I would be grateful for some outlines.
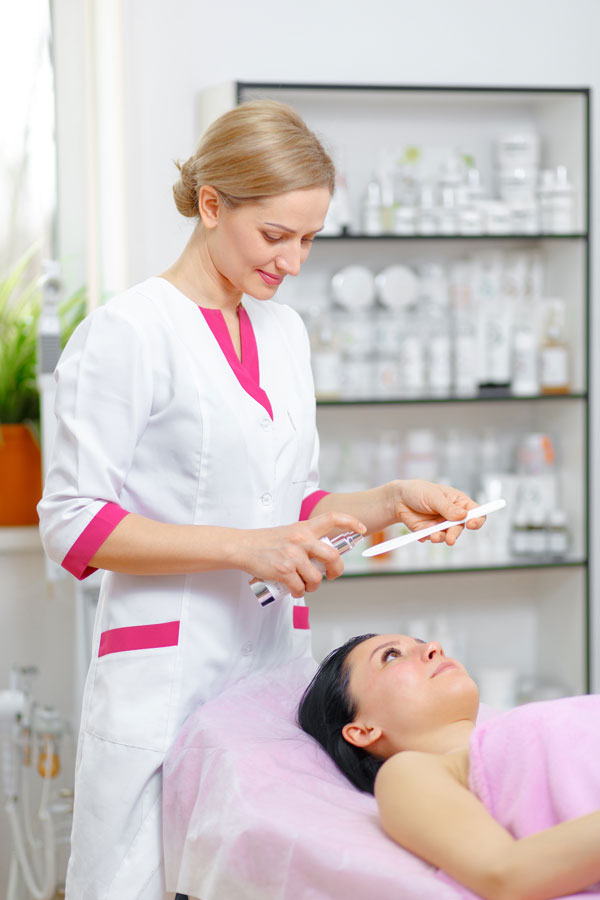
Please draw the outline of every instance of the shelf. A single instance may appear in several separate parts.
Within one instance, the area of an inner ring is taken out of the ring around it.
[[[449,396],[443,397],[389,398],[339,399],[332,400],[322,399],[317,399],[317,406],[331,408],[339,407],[409,405],[436,404],[459,404],[499,402],[526,403],[541,403],[549,401],[560,401],[587,400],[587,392],[574,392],[566,394],[553,394],[518,396],[507,393],[490,391],[467,397]]]
[[[347,568],[341,578],[371,578],[422,575],[440,575],[491,572],[511,572],[515,571],[564,568],[584,568],[588,565],[586,558],[546,559],[536,559],[532,558],[508,563],[494,562],[483,562],[479,565],[470,564],[447,566],[448,565],[408,568],[400,568],[383,563],[379,570],[373,566],[357,569]]]
[[[326,235],[317,235],[316,241],[417,241],[421,242],[442,241],[538,241],[558,240],[559,241],[586,240],[590,237],[586,231],[560,234],[541,233],[531,234],[487,234],[465,235],[461,234],[443,235],[438,234],[430,235],[413,234],[409,235],[384,234],[378,235],[356,234]]]
[[[343,234],[317,234],[301,290],[293,294],[302,303],[325,292],[331,274],[355,260],[375,273],[394,263],[416,268],[433,260],[449,267],[462,258],[535,251],[543,262],[545,296],[563,297],[569,302],[566,329],[571,352],[571,390],[568,394],[515,396],[508,390],[484,389],[471,396],[391,396],[317,399],[320,432],[332,444],[361,438],[384,425],[391,430],[473,428],[493,427],[499,434],[561,430],[560,487],[570,525],[571,551],[564,557],[509,557],[506,529],[490,535],[490,542],[457,547],[453,553],[419,551],[368,560],[350,553],[345,559],[344,583],[330,589],[331,605],[322,612],[322,635],[333,622],[367,630],[362,614],[380,618],[386,630],[396,618],[395,601],[400,593],[405,615],[420,616],[424,596],[435,612],[456,617],[456,626],[485,647],[481,664],[517,664],[540,675],[557,669],[552,648],[561,643],[561,678],[583,690],[590,689],[590,662],[593,652],[591,570],[595,560],[589,551],[591,440],[592,343],[590,322],[591,210],[590,90],[586,87],[295,83],[236,82],[237,102],[265,95],[293,105],[317,134],[325,135],[333,153],[340,152],[350,196],[350,230]],[[423,147],[424,177],[433,177],[448,141],[473,155],[489,192],[497,182],[496,138],[531,131],[540,135],[542,169],[565,165],[574,188],[574,216],[563,233],[451,234],[361,234],[360,202],[374,170],[378,148]],[[466,575],[473,590],[491,598],[491,608],[471,615],[469,596],[456,607],[445,602],[446,594],[463,601]],[[418,589],[405,591],[395,577],[421,575]],[[388,578],[370,586],[359,579]],[[433,577],[444,575],[444,591]],[[369,593],[368,610],[364,610],[365,587]],[[330,649],[328,636],[321,649]]]

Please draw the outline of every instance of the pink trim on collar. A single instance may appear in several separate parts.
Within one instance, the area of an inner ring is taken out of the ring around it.
[[[240,305],[238,309],[242,355],[242,361],[239,360],[221,310],[198,307],[205,319],[242,388],[266,410],[272,420],[274,418],[271,404],[267,394],[260,386],[260,376],[258,351],[254,333],[250,319],[244,307]]]
[[[88,565],[89,561],[116,526],[129,513],[113,502],[107,502],[98,512],[84,529],[68,551],[62,562],[62,566],[80,581],[92,574],[97,569]]]

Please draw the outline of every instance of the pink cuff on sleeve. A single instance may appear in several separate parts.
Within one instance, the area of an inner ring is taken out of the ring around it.
[[[299,519],[300,521],[307,520],[315,507],[323,497],[327,496],[330,492],[322,490],[317,490],[308,495],[303,501],[301,507]]]
[[[88,565],[90,560],[108,536],[125,516],[129,513],[116,504],[108,502],[100,510],[79,536],[69,550],[62,562],[62,566],[80,581],[92,574],[97,569]]]

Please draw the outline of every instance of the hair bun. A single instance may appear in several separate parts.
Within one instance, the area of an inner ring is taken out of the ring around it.
[[[175,163],[180,173],[180,178],[173,186],[173,193],[176,206],[179,212],[186,217],[198,217],[198,198],[197,191],[193,169],[194,165],[194,158],[192,157],[182,164],[180,161]]]

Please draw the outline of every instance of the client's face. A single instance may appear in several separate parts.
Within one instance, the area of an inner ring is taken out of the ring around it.
[[[388,756],[400,750],[433,748],[438,731],[465,719],[474,722],[478,707],[478,689],[462,664],[445,656],[439,642],[426,642],[403,635],[378,635],[363,642],[352,650],[347,661],[350,673],[349,690],[357,705],[357,714],[354,722],[344,727],[345,739],[380,756]]]

